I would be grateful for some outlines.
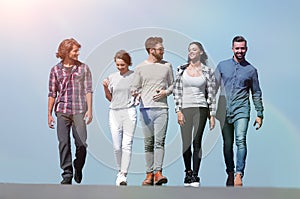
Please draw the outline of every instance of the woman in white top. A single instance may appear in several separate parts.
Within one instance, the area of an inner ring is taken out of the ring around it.
[[[129,70],[129,66],[132,65],[130,56],[125,50],[121,50],[116,53],[114,60],[118,71],[112,74],[107,78],[103,80],[103,85],[106,97],[109,102],[110,100],[109,122],[115,156],[116,160],[116,164],[119,172],[117,176],[116,183],[117,186],[122,185],[127,185],[127,177],[128,169],[130,164],[133,138],[136,126],[136,110],[134,101],[132,101],[130,90],[130,85],[133,79],[134,72],[131,70]]]
[[[199,187],[200,183],[200,179],[198,176],[202,154],[202,138],[207,119],[209,117],[210,125],[210,129],[213,129],[215,124],[215,110],[216,106],[215,95],[215,79],[213,71],[210,67],[206,66],[207,56],[202,45],[198,42],[193,42],[189,44],[188,53],[188,63],[177,68],[177,74],[173,90],[175,104],[175,108],[178,118],[178,123],[181,129],[182,144],[183,156],[185,167],[186,176],[184,180],[184,185],[187,186]],[[193,151],[192,153],[191,145],[193,145]],[[193,170],[191,165],[193,161]]]

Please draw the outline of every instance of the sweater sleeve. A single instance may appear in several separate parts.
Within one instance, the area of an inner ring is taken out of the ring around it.
[[[172,65],[170,64],[168,72],[168,82],[167,95],[168,95],[172,94],[173,90],[174,77],[172,67]]]

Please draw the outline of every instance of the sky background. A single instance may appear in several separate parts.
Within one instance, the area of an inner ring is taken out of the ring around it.
[[[165,59],[172,63],[174,70],[179,65],[185,63],[188,43],[194,40],[202,43],[210,58],[210,66],[215,67],[220,60],[232,57],[231,41],[234,36],[243,35],[248,41],[247,59],[258,69],[265,110],[265,118],[262,130],[256,131],[252,126],[255,114],[253,109],[248,132],[248,153],[244,185],[251,187],[287,187],[300,188],[300,126],[298,114],[299,86],[300,82],[299,77],[298,49],[300,45],[299,0],[288,0],[281,2],[266,0],[254,0],[250,1],[234,0],[223,1],[219,0],[162,1],[86,0],[43,1],[37,0],[0,0],[0,40],[1,72],[0,76],[1,96],[0,111],[1,109],[0,183],[58,184],[61,180],[60,173],[56,132],[47,127],[47,104],[49,69],[59,61],[55,56],[59,43],[64,39],[73,37],[82,45],[80,59],[89,65],[93,74],[94,98],[94,121],[88,128],[88,153],[82,184],[114,185],[116,173],[108,123],[108,103],[104,98],[101,80],[116,70],[113,64],[113,56],[117,50],[122,49],[129,51],[133,58],[133,67],[147,57],[144,47],[144,40],[150,36],[163,36],[166,50]],[[200,174],[202,186],[224,186],[226,177],[222,153],[222,142],[218,125],[212,132],[206,131],[204,138],[204,154]],[[180,155],[181,145],[179,132],[172,98],[169,97],[170,117],[167,135],[164,173],[169,179],[167,186],[183,186],[184,170],[183,161]],[[133,157],[128,177],[129,185],[139,186],[144,178],[144,167],[142,134],[138,124],[133,146]]]

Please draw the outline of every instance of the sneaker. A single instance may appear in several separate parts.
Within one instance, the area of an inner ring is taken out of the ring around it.
[[[200,185],[200,178],[198,176],[194,175],[193,174],[190,185],[192,187],[199,187]]]
[[[184,179],[184,186],[187,187],[191,185],[192,179],[192,171],[186,171],[186,175]]]
[[[126,186],[127,184],[127,178],[124,173],[119,172],[117,176],[116,182],[116,186]]]

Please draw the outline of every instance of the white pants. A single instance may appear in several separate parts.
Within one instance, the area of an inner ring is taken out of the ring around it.
[[[136,126],[136,111],[135,107],[131,107],[133,108],[130,108],[114,110],[111,109],[109,113],[109,121],[112,138],[113,145],[116,161],[116,163],[118,170],[124,173],[128,173],[128,169],[130,164],[133,138]]]

